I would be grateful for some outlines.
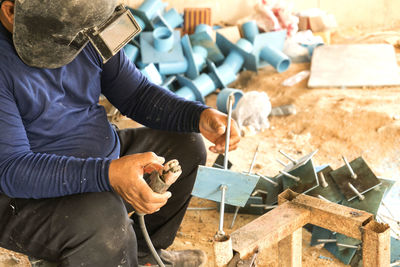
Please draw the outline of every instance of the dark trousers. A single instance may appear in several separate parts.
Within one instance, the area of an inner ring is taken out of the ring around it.
[[[128,205],[114,192],[80,194],[48,199],[12,199],[0,193],[0,247],[20,252],[33,257],[55,262],[62,266],[94,266],[98,267],[137,266],[138,253],[143,254],[147,252],[147,246],[142,236],[136,214],[129,218],[128,213],[134,209]],[[175,133],[153,130],[146,128],[119,130],[121,145],[121,156],[129,154],[152,151],[168,160],[178,159],[182,167],[183,172],[179,179],[168,189],[173,193],[166,205],[157,213],[145,216],[146,225],[155,247],[159,249],[166,248],[172,244],[189,203],[198,165],[205,163],[206,155],[203,141],[199,134],[193,134]]]

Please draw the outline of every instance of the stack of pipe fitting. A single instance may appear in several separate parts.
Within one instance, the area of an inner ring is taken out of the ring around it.
[[[279,73],[287,70],[290,64],[288,57],[282,53],[283,46],[286,36],[286,32],[274,33],[259,33],[257,25],[253,20],[242,25],[242,31],[245,38],[240,39],[234,44],[218,33],[215,41],[213,28],[209,25],[201,24],[197,26],[194,34],[181,36],[181,32],[175,29],[183,24],[183,16],[173,8],[166,10],[167,4],[159,0],[146,0],[136,9],[130,9],[135,18],[142,29],[142,33],[125,46],[124,50],[127,56],[150,81],[174,92],[179,96],[189,100],[205,102],[205,97],[218,89],[222,89],[217,100],[217,106],[220,111],[227,112],[227,102],[230,95],[235,96],[235,105],[244,93],[240,90],[228,88],[229,84],[236,80],[239,72],[244,68],[248,70],[256,71],[268,64],[272,65]]]

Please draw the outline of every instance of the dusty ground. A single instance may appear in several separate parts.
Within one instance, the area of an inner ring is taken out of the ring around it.
[[[279,74],[268,68],[262,70],[257,74],[245,71],[231,87],[239,88],[246,92],[254,90],[267,92],[273,106],[292,104],[296,106],[297,114],[286,117],[270,117],[271,127],[261,133],[244,136],[237,151],[230,153],[230,159],[234,165],[234,170],[241,171],[248,169],[256,147],[261,144],[254,170],[266,175],[274,176],[281,168],[275,159],[284,159],[277,151],[281,149],[297,158],[318,148],[318,152],[314,157],[316,164],[330,164],[334,169],[343,165],[341,155],[345,156],[350,160],[362,155],[377,176],[399,179],[400,163],[399,159],[400,121],[400,87],[382,88],[334,89],[307,89],[305,80],[291,88],[280,85],[284,80],[302,70],[309,69],[310,64],[293,64],[287,72]],[[214,210],[209,211],[188,211],[174,244],[174,249],[201,248],[207,252],[210,264],[207,266],[212,267],[214,258],[212,247],[212,239],[218,227],[218,213]],[[309,247],[310,234],[303,230],[303,266],[345,266],[324,249]],[[353,29],[333,36],[334,43],[368,43],[396,42],[398,35],[383,33],[370,35]],[[25,257],[0,249],[0,267],[19,266],[29,266]],[[233,230],[228,229],[233,214],[226,214],[224,230],[229,233],[257,217],[249,215],[239,215]],[[258,262],[259,266],[275,266],[271,260],[277,249],[262,249]],[[194,198],[191,207],[216,207],[215,203],[200,199]],[[207,97],[207,104],[215,106],[216,94]],[[208,166],[212,163],[217,155],[209,153]],[[126,120],[120,119],[119,125],[131,125]],[[328,257],[333,260],[319,259],[320,255]],[[400,51],[396,52],[400,63]]]

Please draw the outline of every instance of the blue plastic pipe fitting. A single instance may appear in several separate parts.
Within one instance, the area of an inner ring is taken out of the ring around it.
[[[256,21],[252,20],[247,22],[242,25],[242,29],[244,37],[252,43],[254,42],[255,38],[259,33],[259,29]]]
[[[157,27],[153,32],[153,45],[156,50],[162,52],[166,52],[172,49],[174,45],[174,37],[173,32],[172,32],[166,27]]]
[[[289,67],[291,62],[288,56],[279,50],[272,47],[268,45],[267,45],[262,48],[262,49],[260,53],[260,58],[264,60],[270,64],[280,73],[286,71]]]
[[[124,47],[124,51],[127,57],[131,62],[135,63],[136,59],[137,59],[139,54],[139,50],[136,46],[129,43]]]
[[[184,73],[186,72],[188,68],[188,64],[187,60],[183,60],[185,61],[175,62],[162,62],[158,63],[158,67],[160,74],[165,75],[183,74]]]
[[[230,88],[226,88],[222,90],[221,90],[217,97],[217,109],[222,112],[224,113],[228,113],[228,109],[229,97],[231,95],[233,95],[235,100],[234,102],[233,109],[235,108],[237,104],[244,94],[242,90]]]

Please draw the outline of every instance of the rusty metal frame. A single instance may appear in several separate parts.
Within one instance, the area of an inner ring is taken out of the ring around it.
[[[278,200],[278,207],[237,230],[231,234],[233,250],[239,255],[240,259],[246,259],[261,248],[266,248],[278,243],[279,266],[285,266],[297,267],[302,266],[302,227],[307,224],[310,223],[363,241],[362,247],[363,259],[363,266],[368,267],[385,267],[390,266],[390,227],[386,224],[379,223],[373,220],[373,215],[367,212],[347,207],[313,197],[296,193],[288,189],[279,195]]]

